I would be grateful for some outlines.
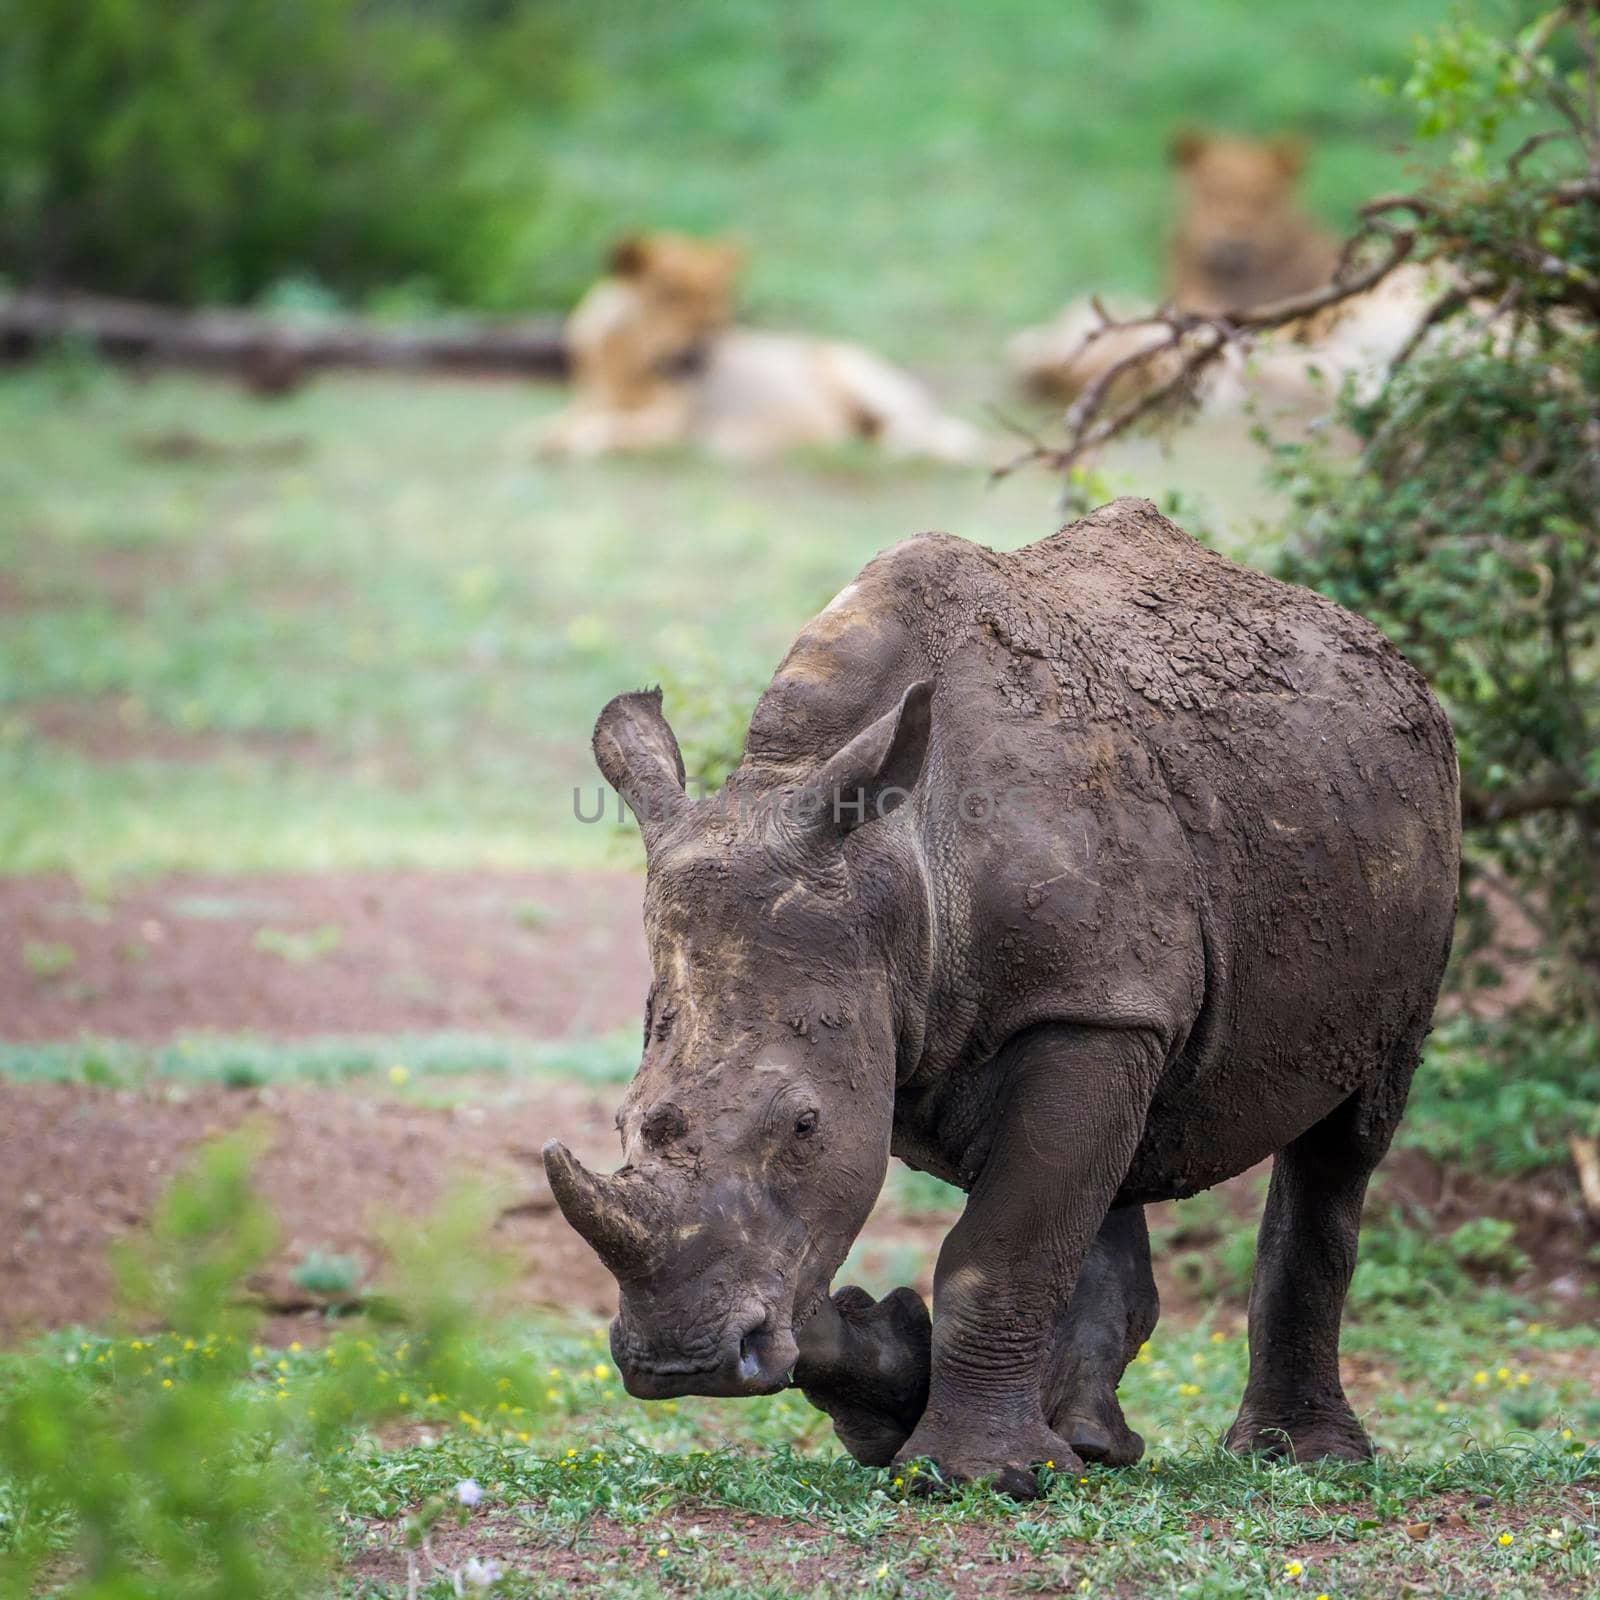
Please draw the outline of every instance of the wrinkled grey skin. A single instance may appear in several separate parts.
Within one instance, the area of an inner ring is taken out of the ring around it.
[[[633,1394],[768,1393],[794,1377],[863,1461],[931,1459],[942,1474],[1032,1492],[1031,1466],[1136,1459],[1115,1387],[1158,1314],[1141,1206],[1193,1193],[1275,1157],[1250,1306],[1251,1373],[1228,1446],[1311,1457],[1371,1454],[1340,1385],[1337,1341],[1365,1187],[1399,1120],[1449,948],[1460,833],[1452,732],[1424,683],[1375,629],[1322,598],[1236,566],[1195,544],[1144,501],[1124,500],[1010,555],[933,533],[889,549],[802,632],[754,712],[743,762],[718,796],[691,800],[658,693],[621,696],[601,713],[594,741],[601,770],[641,816],[648,856],[645,922],[653,973],[641,1066],[618,1117],[626,1165],[598,1178],[554,1144],[545,1153],[556,1198],[620,1280],[612,1351]],[[878,1194],[891,1153],[966,1189],[970,1200],[939,1255],[931,1321],[916,1294],[827,1290]]]

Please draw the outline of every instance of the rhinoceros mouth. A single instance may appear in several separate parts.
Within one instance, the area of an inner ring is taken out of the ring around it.
[[[710,1363],[616,1354],[625,1387],[637,1399],[665,1399],[688,1395],[730,1397],[772,1394],[788,1386],[798,1352],[793,1333],[768,1311],[741,1331],[729,1330],[721,1358]]]
[[[640,1368],[623,1371],[624,1386],[635,1399],[658,1400],[692,1396],[732,1398],[773,1394],[788,1386],[788,1370],[775,1376],[746,1378],[724,1366],[693,1369],[662,1369]]]

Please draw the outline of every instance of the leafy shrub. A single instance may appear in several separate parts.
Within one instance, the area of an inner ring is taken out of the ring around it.
[[[730,662],[710,641],[685,629],[672,637],[665,661],[658,670],[665,709],[679,741],[688,778],[710,792],[720,788],[742,758],[750,719],[770,676],[770,668],[763,671],[746,662]]]
[[[528,1352],[512,1344],[502,1353],[485,1318],[504,1270],[477,1247],[491,1215],[482,1207],[460,1201],[423,1230],[412,1225],[392,1242],[396,1285],[385,1305],[397,1331],[387,1346],[353,1333],[336,1337],[315,1365],[270,1359],[251,1339],[259,1316],[243,1286],[268,1258],[276,1232],[250,1186],[256,1140],[248,1132],[211,1145],[161,1200],[149,1235],[123,1254],[121,1270],[125,1315],[138,1327],[159,1324],[162,1335],[81,1342],[0,1363],[0,1596],[29,1596],[47,1568],[58,1591],[79,1600],[260,1600],[329,1592],[334,1549],[324,1483],[354,1431],[406,1413],[409,1397],[448,1398],[460,1422],[476,1434],[493,1415],[527,1413],[543,1390]]]
[[[1456,727],[1468,848],[1463,883],[1468,916],[1457,977],[1477,975],[1473,956],[1494,940],[1487,885],[1514,901],[1539,933],[1541,967],[1535,1000],[1478,1035],[1474,1046],[1506,1080],[1539,1074],[1579,1122],[1600,1114],[1592,1068],[1600,1011],[1600,484],[1600,181],[1600,18],[1591,4],[1558,6],[1513,40],[1459,22],[1424,44],[1404,93],[1417,107],[1420,134],[1451,139],[1451,161],[1420,194],[1383,203],[1406,214],[1416,254],[1440,266],[1448,283],[1412,343],[1368,396],[1347,389],[1338,412],[1359,447],[1353,458],[1324,444],[1278,446],[1278,473],[1297,510],[1281,570],[1375,620],[1429,679]],[[1477,1072],[1474,1093],[1511,1115],[1516,1109]],[[1549,1148],[1549,1129],[1540,1128],[1530,1148]]]
[[[1506,1277],[1526,1266],[1526,1258],[1515,1244],[1515,1225],[1500,1219],[1482,1216],[1466,1221],[1449,1233],[1441,1236],[1424,1217],[1414,1218],[1397,1205],[1370,1204],[1362,1229],[1359,1258],[1350,1289],[1350,1305],[1365,1309],[1384,1304],[1417,1306],[1470,1293],[1481,1280]]]
[[[137,5],[118,0],[11,0],[0,36],[0,272],[15,277],[179,302],[250,298],[278,280],[308,276],[356,294],[396,280],[427,284],[432,293],[454,301],[524,301],[529,290],[508,277],[522,233],[548,197],[526,160],[496,146],[508,116],[565,92],[565,51],[544,7],[421,9],[384,0],[203,0]]]
[[[1514,1177],[1566,1163],[1570,1135],[1600,1137],[1600,1043],[1586,1022],[1555,1026],[1533,1020],[1521,1030],[1514,1070],[1510,1063],[1507,1022],[1455,1018],[1438,1028],[1428,1044],[1425,1067],[1416,1078],[1400,1140],[1442,1162],[1499,1177]]]

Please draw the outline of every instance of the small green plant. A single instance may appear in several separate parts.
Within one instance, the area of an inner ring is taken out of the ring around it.
[[[47,980],[56,978],[71,970],[77,964],[76,950],[69,944],[63,942],[30,940],[23,943],[23,962],[35,976]]]
[[[658,672],[665,708],[679,740],[687,775],[699,793],[718,790],[741,760],[751,715],[770,675],[748,662],[731,662],[706,637],[681,629],[673,638],[667,661]]]
[[[347,1298],[354,1293],[362,1277],[361,1265],[355,1257],[313,1249],[291,1270],[290,1279],[295,1285],[308,1293],[332,1299]]]
[[[337,925],[326,925],[311,932],[301,933],[269,928],[258,929],[253,940],[256,949],[294,964],[310,963],[324,958],[338,949],[342,941],[342,931]]]
[[[1368,1309],[1387,1304],[1412,1307],[1469,1295],[1481,1282],[1508,1279],[1528,1263],[1515,1242],[1515,1225],[1492,1217],[1473,1218],[1441,1236],[1425,1217],[1416,1217],[1397,1204],[1370,1204],[1363,1224],[1359,1259],[1349,1294],[1353,1307]]]
[[[1441,1024],[1430,1038],[1423,1069],[1418,1073],[1399,1139],[1444,1164],[1498,1178],[1516,1177],[1567,1166],[1571,1136],[1600,1137],[1600,1038],[1584,1021],[1553,1026],[1547,1017],[1478,1019],[1457,1015]]]

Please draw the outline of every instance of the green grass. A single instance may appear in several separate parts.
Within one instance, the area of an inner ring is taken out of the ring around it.
[[[402,1519],[468,1477],[484,1488],[484,1502],[448,1540],[455,1561],[493,1554],[514,1572],[510,1594],[555,1593],[524,1575],[574,1550],[589,1594],[777,1594],[786,1563],[823,1554],[829,1593],[961,1594],[974,1571],[1039,1586],[1163,1596],[1298,1593],[1286,1569],[1298,1561],[1306,1594],[1378,1595],[1424,1560],[1450,1593],[1590,1592],[1599,1572],[1600,1401],[1573,1361],[1600,1348],[1594,1332],[1488,1320],[1466,1308],[1421,1328],[1409,1314],[1354,1328],[1345,1345],[1375,1387],[1363,1409],[1386,1450],[1369,1466],[1304,1469],[1239,1461],[1215,1449],[1244,1380],[1243,1340],[1202,1327],[1160,1331],[1124,1381],[1125,1404],[1151,1445],[1139,1467],[1054,1479],[1045,1500],[1021,1507],[979,1488],[928,1498],[910,1474],[864,1469],[838,1454],[823,1419],[792,1392],[759,1401],[632,1402],[621,1390],[598,1329],[586,1334],[533,1324],[511,1338],[533,1386],[474,1412],[448,1391],[410,1396],[377,1434],[330,1432],[308,1465],[349,1562],[396,1539]],[[179,1340],[62,1335],[0,1368],[0,1386],[40,1362],[64,1365],[98,1387],[195,1382],[214,1357]],[[292,1405],[338,1376],[338,1353],[255,1347],[239,1381],[239,1404],[283,1392]],[[382,1339],[338,1348],[403,1385],[404,1352]],[[27,1508],[26,1486],[5,1485],[13,1517]],[[1449,1511],[1465,1516],[1453,1535],[1431,1525]],[[394,1577],[365,1593],[399,1596],[405,1584]],[[731,1531],[718,1512],[752,1519]]]
[[[66,871],[99,885],[124,872],[318,870],[349,866],[592,865],[636,860],[631,830],[574,821],[573,786],[597,784],[587,742],[596,711],[616,691],[662,680],[691,754],[737,742],[750,704],[798,629],[880,548],[935,526],[1012,548],[1058,526],[1051,479],[1027,474],[991,490],[978,473],[884,462],[863,449],[740,471],[686,456],[587,465],[538,463],[519,443],[528,421],[560,396],[518,386],[327,380],[269,410],[229,389],[176,377],[139,385],[97,370],[71,378],[48,366],[0,377],[0,644],[0,873]],[[1202,436],[1172,465],[1145,444],[1123,459],[1120,486],[1154,489],[1184,473],[1213,503],[1239,476],[1240,440],[1222,460]],[[223,441],[303,438],[305,454],[273,465],[247,456],[183,463],[150,459],[133,442],[181,428]],[[37,706],[71,708],[117,736],[113,760],[88,737],[42,740],[30,721]]]
[[[1435,1274],[1433,1258],[1413,1254],[1352,1305],[1343,1340],[1346,1387],[1383,1453],[1368,1465],[1301,1468],[1238,1460],[1216,1448],[1244,1387],[1247,1359],[1235,1289],[1219,1283],[1199,1315],[1168,1316],[1126,1373],[1122,1399],[1149,1452],[1137,1467],[1049,1475],[1043,1500],[1019,1506],[981,1487],[923,1494],[928,1471],[864,1469],[838,1452],[825,1418],[793,1391],[758,1400],[637,1402],[623,1392],[601,1327],[567,1318],[505,1319],[494,1309],[515,1261],[494,1255],[488,1200],[462,1197],[429,1223],[394,1230],[391,1269],[367,1299],[372,1319],[330,1315],[265,1343],[239,1290],[272,1249],[273,1229],[249,1194],[247,1136],[216,1146],[158,1206],[153,1231],[119,1248],[128,1311],[117,1331],[63,1330],[0,1357],[0,1594],[18,1561],[58,1585],[114,1550],[119,1570],[167,1572],[167,1587],[73,1590],[74,1594],[317,1595],[331,1555],[342,1594],[406,1595],[408,1547],[422,1595],[444,1600],[469,1560],[501,1562],[507,1595],[744,1596],[1079,1591],[1157,1596],[1384,1595],[1423,1573],[1440,1595],[1589,1595],[1600,1572],[1600,1329],[1556,1324],[1503,1293]],[[374,1044],[356,1071],[401,1052],[422,1075],[484,1065],[469,1043],[417,1045]],[[310,1078],[341,1077],[354,1058],[335,1046],[306,1048],[301,1064]],[[922,1180],[901,1175],[899,1204],[937,1211],[948,1197]],[[298,1271],[354,1279],[351,1264],[311,1254]],[[481,1487],[482,1504],[460,1511],[454,1490],[466,1478]],[[427,1523],[437,1575],[406,1532]],[[1434,1278],[1423,1295],[1395,1295],[1406,1275]],[[195,1069],[182,1049],[160,1060],[176,1076]]]
[[[293,1082],[328,1085],[382,1075],[397,1085],[413,1080],[445,1080],[480,1075],[553,1077],[600,1086],[627,1083],[638,1064],[637,1036],[629,1033],[576,1041],[534,1041],[468,1035],[374,1036],[349,1035],[284,1042],[259,1038],[198,1035],[159,1045],[88,1039],[40,1044],[0,1043],[0,1081],[69,1083],[92,1087],[139,1087],[159,1079],[244,1087]]]
[[[1295,131],[1313,146],[1307,198],[1329,224],[1344,227],[1358,202],[1396,183],[1407,114],[1364,86],[1372,75],[1403,77],[1413,39],[1449,15],[1441,0],[1413,0],[1363,12],[1359,23],[1312,0],[1197,5],[1194,0],[1103,0],[1067,7],[1040,0],[955,0],[932,9],[913,0],[797,0],[776,14],[740,0],[706,0],[666,7],[630,0],[577,31],[591,92],[538,129],[538,147],[560,185],[583,197],[591,242],[633,226],[672,226],[742,235],[751,248],[747,299],[760,319],[866,338],[905,361],[988,365],[1005,332],[1051,313],[1071,295],[1114,288],[1156,291],[1172,205],[1165,153],[1172,132],[1189,123],[1261,135]]]

